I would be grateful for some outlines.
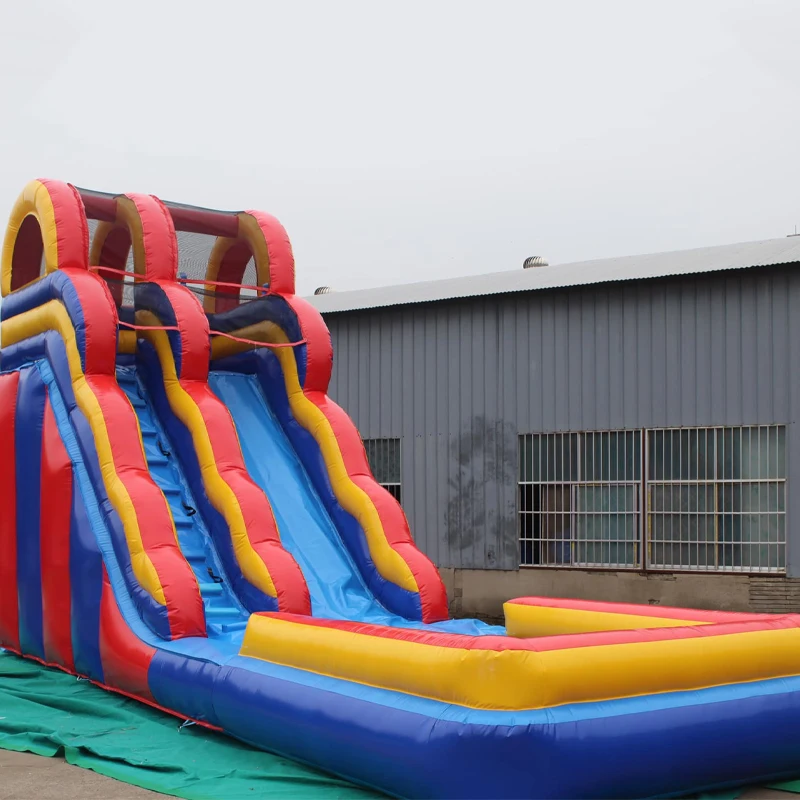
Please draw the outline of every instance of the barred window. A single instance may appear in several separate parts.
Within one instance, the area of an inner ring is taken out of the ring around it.
[[[380,439],[367,439],[363,440],[369,464],[375,478],[381,486],[388,490],[398,502],[402,502],[401,481],[401,454],[399,438],[384,438]]]
[[[648,431],[648,563],[654,569],[777,572],[785,570],[786,516],[786,429],[784,425]]]
[[[675,571],[784,572],[786,553],[786,428],[782,425],[538,434],[527,434],[519,437],[519,518],[520,562],[521,566],[560,566],[646,569]]]
[[[531,434],[520,437],[520,473],[519,490],[521,565],[531,566],[634,567],[640,560],[641,431],[612,431],[604,432]]]

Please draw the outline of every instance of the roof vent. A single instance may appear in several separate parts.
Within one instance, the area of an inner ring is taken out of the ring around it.
[[[525,259],[523,263],[523,269],[535,268],[540,267],[545,267],[549,265],[547,259],[541,256],[533,256]]]
[[[322,295],[332,293],[332,288],[328,286],[320,286],[314,290],[314,295]]]

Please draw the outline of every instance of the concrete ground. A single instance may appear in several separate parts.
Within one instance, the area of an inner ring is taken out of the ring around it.
[[[0,749],[0,800],[148,800],[164,796],[102,776],[92,771],[67,764],[62,758],[43,757],[27,753],[19,753]]]
[[[163,795],[126,784],[82,768],[67,764],[63,759],[43,757],[27,753],[19,753],[0,749],[0,800],[144,800],[156,798]],[[769,789],[751,789],[742,795],[742,800],[793,800],[797,795]]]

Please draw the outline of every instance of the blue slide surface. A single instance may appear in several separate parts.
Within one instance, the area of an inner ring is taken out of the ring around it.
[[[237,429],[248,473],[267,495],[277,520],[283,545],[297,559],[309,587],[314,616],[333,619],[347,619],[374,624],[428,629],[455,633],[505,635],[505,627],[487,625],[477,620],[449,620],[428,625],[390,613],[374,598],[341,541],[340,536],[278,419],[267,403],[256,376],[224,371],[211,371],[208,384],[229,410]]]
[[[231,589],[204,520],[185,477],[179,460],[175,455],[173,445],[153,408],[136,366],[118,366],[116,372],[117,382],[130,401],[138,420],[148,468],[153,479],[166,497],[175,526],[181,551],[190,565],[197,579],[204,606],[207,628],[216,635],[245,630],[249,615]]]

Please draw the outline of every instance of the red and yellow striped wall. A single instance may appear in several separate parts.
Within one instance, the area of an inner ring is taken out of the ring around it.
[[[297,563],[281,544],[280,533],[268,499],[247,475],[235,428],[229,414],[207,385],[210,351],[208,321],[193,293],[176,284],[178,261],[176,238],[171,216],[164,205],[154,196],[132,194],[116,198],[116,222],[97,229],[91,251],[100,258],[111,240],[125,241],[133,248],[135,273],[145,280],[135,288],[137,331],[131,331],[153,346],[160,365],[164,389],[174,416],[190,431],[205,493],[226,522],[236,564],[233,573],[240,572],[245,581],[276,604],[270,607],[259,600],[258,595],[245,589],[241,594],[252,611],[272,608],[295,613],[311,613],[308,587]]]
[[[211,334],[211,362],[254,348],[248,341],[284,345],[273,349],[281,367],[292,415],[313,437],[319,447],[337,503],[356,519],[363,530],[371,559],[381,577],[404,591],[418,596],[422,620],[429,623],[449,617],[446,593],[437,569],[415,545],[405,515],[397,502],[378,485],[371,473],[359,434],[346,413],[327,396],[333,360],[330,335],[321,316],[312,306],[294,295],[294,261],[288,236],[278,221],[262,212],[249,211],[239,215],[240,233],[238,237],[218,237],[210,258],[205,280],[239,284],[250,256],[255,259],[259,283],[268,284],[270,294],[282,296],[296,318],[302,335],[304,368],[301,379],[297,349],[286,346],[291,342],[283,328],[273,320],[261,320],[229,332],[233,337]],[[218,298],[211,296],[204,301],[207,313],[229,310],[227,306],[217,309]]]
[[[197,582],[177,543],[177,537],[168,504],[148,472],[137,419],[126,396],[115,383],[117,313],[105,283],[88,271],[88,231],[80,197],[74,187],[54,181],[34,181],[23,191],[14,208],[3,248],[2,272],[4,297],[1,335],[5,351],[52,333],[60,339],[76,408],[92,429],[105,491],[123,527],[130,568],[141,602],[141,611],[151,628],[166,639],[205,635],[204,611]],[[34,220],[43,237],[45,268],[43,275],[25,272],[31,263],[28,245],[19,239],[29,229],[27,220]],[[16,244],[26,247],[22,261]]]
[[[145,700],[153,700],[147,688],[147,668],[155,648],[144,646],[123,622],[96,546],[87,536],[86,513],[72,463],[56,421],[49,391],[36,366],[0,375],[0,439],[3,443],[0,494],[4,510],[0,532],[0,579],[0,646],[68,672],[88,677],[117,691],[136,694]]]

